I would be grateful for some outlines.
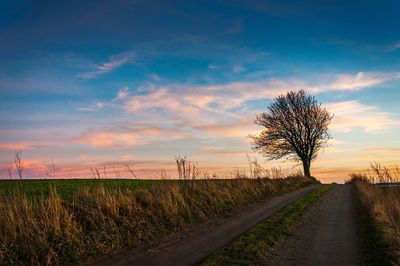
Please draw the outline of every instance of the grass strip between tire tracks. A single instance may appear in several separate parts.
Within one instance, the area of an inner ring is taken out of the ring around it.
[[[271,217],[260,223],[241,236],[229,245],[217,251],[204,260],[201,264],[204,265],[263,265],[267,264],[273,253],[273,247],[291,233],[294,227],[300,220],[310,206],[317,202],[324,194],[335,186],[333,185],[322,186],[284,208]]]

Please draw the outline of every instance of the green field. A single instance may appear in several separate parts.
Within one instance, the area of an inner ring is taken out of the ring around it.
[[[146,187],[163,182],[167,182],[168,181],[154,180],[145,180],[123,179],[60,179],[58,180],[0,180],[0,197],[10,196],[16,193],[20,194],[24,194],[30,197],[35,197],[48,196],[52,190],[56,190],[63,198],[68,198],[73,196],[77,192],[85,188],[94,188],[100,185],[105,187],[107,189],[118,189],[122,190],[127,189],[131,189],[141,187]]]

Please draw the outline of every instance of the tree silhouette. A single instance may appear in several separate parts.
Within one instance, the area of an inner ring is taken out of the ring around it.
[[[258,135],[251,136],[253,148],[267,157],[272,160],[284,158],[303,162],[304,176],[311,177],[311,163],[317,156],[320,150],[325,147],[330,136],[328,127],[333,116],[324,108],[318,102],[315,97],[308,94],[303,90],[298,91],[291,91],[283,95],[278,96],[273,103],[269,106],[267,111],[256,116],[255,124],[265,127],[264,130]]]

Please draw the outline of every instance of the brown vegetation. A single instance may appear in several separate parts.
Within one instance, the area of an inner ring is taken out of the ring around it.
[[[3,198],[0,202],[0,264],[73,264],[80,263],[125,247],[140,247],[165,235],[182,229],[188,225],[198,223],[210,218],[230,212],[249,203],[300,188],[312,183],[310,179],[299,177],[291,177],[283,179],[268,179],[200,180],[168,182],[159,185],[143,188],[121,190],[107,190],[101,184],[95,189],[83,189],[68,200],[64,199],[54,190],[49,197],[30,198],[22,194],[16,194]]]
[[[375,181],[380,181],[381,183],[394,182],[398,182],[400,174],[399,168],[396,168],[392,171],[385,167],[382,167],[378,164],[372,165],[372,171],[376,174],[352,174],[350,182],[354,182],[360,197],[362,203],[370,213],[370,216],[375,227],[383,239],[385,245],[387,245],[387,254],[391,257],[393,256],[392,260],[395,265],[400,265],[400,187],[380,186],[374,185]]]

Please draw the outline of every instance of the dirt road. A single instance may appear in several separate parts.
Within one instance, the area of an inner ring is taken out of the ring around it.
[[[220,220],[217,224],[197,228],[191,232],[185,232],[166,241],[163,244],[146,251],[142,254],[136,254],[131,251],[128,251],[111,258],[104,259],[95,263],[97,265],[171,265],[192,265],[199,262],[214,251],[226,245],[255,225],[273,214],[293,201],[307,194],[317,188],[317,185],[301,189],[256,205],[240,213],[235,216]]]
[[[350,185],[340,185],[329,192],[324,197],[322,201],[316,205],[309,211],[301,224],[300,224],[292,237],[288,239],[277,248],[276,261],[271,264],[274,265],[360,265],[361,262],[358,243],[354,208],[351,187]]]

